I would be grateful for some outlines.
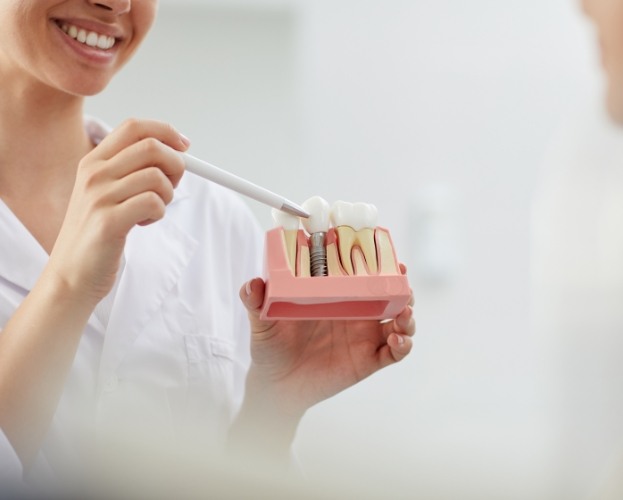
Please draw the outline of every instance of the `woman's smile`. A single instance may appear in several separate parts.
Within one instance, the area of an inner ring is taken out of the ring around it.
[[[111,61],[119,45],[123,38],[120,30],[113,27],[92,21],[82,20],[73,20],[54,19],[53,22],[55,29],[60,35],[71,49],[80,56],[96,63],[107,63]]]
[[[110,50],[114,45],[116,40],[115,37],[109,36],[92,31],[87,31],[72,24],[63,23],[60,27],[69,36],[80,43],[86,44],[91,47],[96,47],[103,50]]]

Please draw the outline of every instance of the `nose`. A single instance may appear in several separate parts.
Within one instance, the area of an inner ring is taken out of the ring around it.
[[[94,6],[111,12],[117,15],[128,13],[131,9],[131,0],[98,0],[100,1],[88,0]]]

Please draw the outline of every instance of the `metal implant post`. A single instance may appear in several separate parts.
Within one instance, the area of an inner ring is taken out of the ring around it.
[[[327,201],[318,196],[314,196],[303,203],[302,208],[310,214],[310,218],[301,220],[309,237],[310,257],[310,273],[312,277],[321,277],[328,276],[327,251],[325,245],[326,236],[330,227],[330,207]]]
[[[311,274],[312,277],[321,277],[328,276],[327,257],[327,253],[325,245],[326,234],[324,231],[311,234],[310,239],[310,252]]]

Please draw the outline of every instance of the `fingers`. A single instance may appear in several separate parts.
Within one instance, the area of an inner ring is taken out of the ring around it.
[[[394,333],[410,337],[414,335],[416,331],[416,324],[413,315],[413,310],[411,306],[407,306],[395,319],[382,325],[385,337],[388,338]]]
[[[240,297],[243,303],[249,312],[249,313],[258,315],[264,299],[265,285],[264,281],[260,278],[255,278],[246,283],[240,290]]]
[[[406,276],[408,271],[406,264],[400,263],[399,266],[401,274]],[[411,289],[411,294],[410,299],[408,305],[412,307],[413,307],[415,302],[414,299],[413,291]]]
[[[106,160],[113,158],[119,153],[130,146],[140,142],[145,139],[152,138],[157,140],[178,151],[186,151],[190,144],[189,140],[174,129],[171,125],[156,121],[131,119],[126,121],[103,139],[96,149],[96,158]]]
[[[412,307],[409,305],[392,321],[382,325],[384,335],[386,338],[386,345],[381,348],[379,352],[381,366],[384,367],[402,360],[411,352],[413,345],[412,337],[416,334],[416,325]]]
[[[264,321],[260,320],[260,314],[264,299],[266,283],[260,278],[256,278],[251,280],[241,287],[239,294],[241,300],[246,309],[247,309],[252,331],[255,334],[266,332],[277,322],[273,321]]]
[[[123,178],[141,169],[149,167],[157,167],[169,180],[172,186],[177,186],[184,172],[185,167],[184,162],[180,154],[176,151],[155,138],[150,138],[144,139],[127,147],[116,155],[113,159],[109,160],[108,164],[107,172],[112,178],[119,179]]]
[[[188,148],[188,140],[167,124],[151,121],[128,120],[117,129],[112,132],[90,153],[81,161],[78,171],[74,196],[74,205],[82,205],[81,211],[86,211],[90,209],[110,211],[106,219],[107,226],[111,228],[111,234],[118,234],[119,230],[126,231],[136,224],[144,225],[164,217],[164,207],[172,201],[175,187],[179,184],[185,169],[184,162],[179,152]]]
[[[152,191],[147,191],[138,194],[120,204],[115,208],[115,212],[118,214],[115,221],[121,228],[122,233],[127,232],[136,224],[143,226],[156,222],[164,217],[166,209],[166,205],[160,196]]]
[[[404,359],[412,351],[413,342],[411,338],[407,336],[394,333],[389,336],[387,343],[388,351],[391,358],[391,362],[398,362]]]

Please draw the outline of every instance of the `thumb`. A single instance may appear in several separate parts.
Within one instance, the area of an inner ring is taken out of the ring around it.
[[[265,282],[260,278],[254,278],[241,287],[239,295],[243,304],[250,314],[256,314],[259,318],[259,312],[263,303],[265,291]]]
[[[263,332],[268,330],[276,323],[273,321],[262,321],[260,318],[261,309],[264,301],[266,285],[263,279],[259,278],[254,278],[241,287],[239,295],[243,304],[248,312],[249,319],[251,323],[251,328],[253,332]]]

